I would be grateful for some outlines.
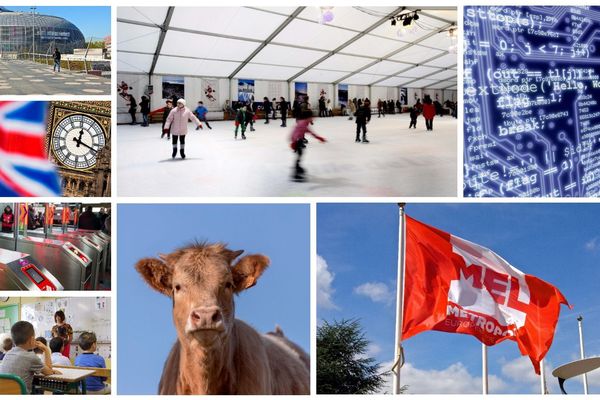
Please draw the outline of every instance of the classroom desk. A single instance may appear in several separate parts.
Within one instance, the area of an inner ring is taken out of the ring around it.
[[[58,392],[67,393],[74,389],[78,394],[80,385],[82,394],[86,394],[86,385],[85,378],[95,373],[95,370],[79,370],[54,367],[54,369],[61,372],[63,374],[51,375],[36,375],[34,379],[34,386],[41,388],[43,390],[48,390],[54,392]]]

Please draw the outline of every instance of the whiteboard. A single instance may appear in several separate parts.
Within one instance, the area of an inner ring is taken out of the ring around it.
[[[42,336],[49,340],[52,338],[51,330],[54,325],[54,313],[60,309],[64,311],[67,323],[71,325],[74,331],[71,349],[71,357],[75,357],[81,350],[75,344],[80,333],[84,331],[92,331],[96,334],[98,342],[97,353],[106,358],[110,358],[111,316],[110,298],[104,297],[86,297],[84,298],[49,298],[39,302],[21,305],[21,320],[27,321],[33,324],[37,336]]]

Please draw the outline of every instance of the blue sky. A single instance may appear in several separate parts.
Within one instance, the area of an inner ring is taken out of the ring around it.
[[[164,362],[176,337],[172,321],[172,304],[169,298],[154,291],[143,281],[134,268],[134,264],[141,258],[169,252],[195,239],[229,243],[229,249],[244,249],[247,253],[261,253],[271,258],[271,264],[255,286],[236,297],[236,316],[252,325],[260,332],[272,331],[278,323],[289,338],[308,351],[310,347],[310,274],[309,205],[194,205],[177,204],[173,205],[119,205],[118,210],[118,366],[118,394],[156,394]]]
[[[557,286],[574,306],[572,311],[563,305],[553,344],[546,358],[546,375],[550,393],[560,393],[552,372],[555,367],[579,358],[578,331],[576,317],[580,312],[583,316],[586,356],[600,355],[600,302],[598,295],[600,284],[600,204],[515,204],[407,204],[407,214],[423,222],[492,249],[521,271],[541,278]],[[372,344],[368,353],[388,367],[393,358],[395,315],[395,288],[397,261],[398,209],[397,204],[318,204],[317,225],[318,259],[318,321],[359,317]],[[481,393],[481,344],[471,336],[438,332],[424,332],[404,342],[407,365],[402,370],[402,384],[408,384],[410,393]],[[534,374],[529,358],[521,357],[516,342],[507,341],[488,349],[490,393],[539,393],[539,378]],[[600,370],[588,376],[589,393],[600,393]],[[566,382],[566,390],[570,393],[583,393],[581,378]]]
[[[95,39],[101,39],[111,34],[111,12],[109,6],[37,6],[36,13],[47,15],[56,16],[66,19],[78,27],[86,39],[92,37]],[[12,11],[31,12],[30,6],[6,6],[6,8]]]

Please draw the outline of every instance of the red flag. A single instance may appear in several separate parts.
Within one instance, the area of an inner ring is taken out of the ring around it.
[[[404,306],[402,339],[406,339],[426,330],[434,330],[473,335],[485,344],[491,346],[507,339],[516,341],[522,354],[528,355],[534,366],[536,373],[540,373],[539,364],[548,351],[552,342],[561,304],[569,304],[558,288],[538,278],[521,272],[491,250],[422,223],[406,216],[406,244]]]

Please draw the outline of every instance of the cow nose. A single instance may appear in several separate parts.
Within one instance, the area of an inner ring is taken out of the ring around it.
[[[221,311],[219,307],[213,306],[215,307],[200,307],[195,309],[191,311],[189,319],[189,324],[193,330],[210,329],[221,329],[223,324]]]

